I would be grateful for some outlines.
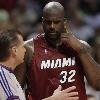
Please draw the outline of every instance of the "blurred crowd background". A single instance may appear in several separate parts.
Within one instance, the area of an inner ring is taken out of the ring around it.
[[[57,1],[61,3],[64,6],[65,10],[65,16],[68,20],[72,31],[75,35],[77,37],[80,39],[87,41],[92,47],[93,48],[93,52],[92,54],[95,60],[100,64],[100,0],[0,0],[0,29],[16,28],[20,30],[24,33],[24,40],[26,40],[30,38],[36,33],[43,33],[42,24],[41,25],[42,17],[42,11],[45,4],[51,1]],[[98,92],[94,90],[89,86],[87,82],[86,81],[87,94],[89,99],[87,100],[100,100],[100,92]]]

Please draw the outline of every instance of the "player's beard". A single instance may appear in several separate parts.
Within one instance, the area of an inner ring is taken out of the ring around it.
[[[59,43],[57,42],[60,42],[61,34],[61,32],[56,32],[58,31],[54,32],[51,32],[45,33],[45,36],[46,40],[50,45],[55,46]]]

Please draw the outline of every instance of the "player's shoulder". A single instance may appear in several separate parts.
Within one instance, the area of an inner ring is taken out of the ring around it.
[[[84,48],[85,46],[89,53],[90,52],[92,55],[93,49],[92,48],[86,41],[80,40],[80,41],[84,46]]]
[[[41,33],[33,35],[33,40],[37,40],[41,38],[42,37],[44,37],[44,33]]]
[[[80,40],[80,42],[84,45],[88,47],[90,47],[90,46],[86,41]]]
[[[29,39],[24,42],[24,45],[29,45],[33,42],[33,38]]]
[[[30,39],[24,42],[24,45],[26,49],[26,53],[29,52],[33,52],[34,50],[33,38]]]
[[[32,45],[34,42],[34,40],[38,40],[39,38],[44,37],[44,33],[40,33],[42,34],[34,34],[32,38],[29,39],[24,42],[24,45]]]

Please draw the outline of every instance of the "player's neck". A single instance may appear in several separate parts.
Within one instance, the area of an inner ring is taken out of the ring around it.
[[[54,48],[57,48],[63,43],[59,40],[52,40],[51,38],[51,40],[47,38],[46,37],[46,41],[48,45]]]

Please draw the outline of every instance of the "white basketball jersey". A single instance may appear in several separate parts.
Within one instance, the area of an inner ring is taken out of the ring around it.
[[[13,100],[11,99],[16,100],[26,100],[25,97],[25,96],[21,87],[15,76],[12,71],[5,66],[1,64],[0,65],[0,100]]]

